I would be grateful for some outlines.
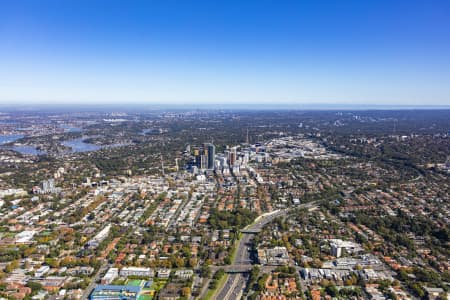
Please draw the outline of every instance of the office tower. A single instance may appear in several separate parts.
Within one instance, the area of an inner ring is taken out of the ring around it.
[[[53,192],[55,188],[54,179],[50,179],[48,180],[44,180],[42,183],[42,191],[45,193],[49,193]]]
[[[199,148],[195,148],[194,151],[194,163],[197,168],[201,168],[201,157],[200,150]]]
[[[237,157],[237,151],[236,147],[232,147],[230,152],[229,155],[229,161],[230,167],[232,167],[236,161]]]
[[[200,169],[203,169],[204,170],[208,168],[208,159],[207,155],[203,154],[201,155],[200,156]]]
[[[215,165],[215,147],[212,143],[209,143],[205,144],[205,153],[207,156],[207,168],[211,170],[214,169]]]

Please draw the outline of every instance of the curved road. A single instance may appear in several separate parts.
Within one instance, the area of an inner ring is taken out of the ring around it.
[[[217,293],[213,299],[223,300],[232,299],[239,299],[245,287],[246,279],[243,274],[230,274],[222,289]],[[227,267],[232,270],[235,265],[237,270],[241,266],[252,264],[250,257],[250,252],[248,248],[252,239],[254,238],[254,234],[250,233],[242,233],[242,237],[239,242],[235,257],[232,265]],[[310,208],[316,205],[316,202],[302,204],[292,208],[289,208],[262,215],[255,220],[257,221],[244,229],[251,231],[259,231],[266,225],[271,222],[276,218],[285,215],[293,209],[304,208]]]

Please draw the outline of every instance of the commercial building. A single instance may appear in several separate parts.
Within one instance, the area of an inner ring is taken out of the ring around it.
[[[207,169],[212,170],[215,168],[215,147],[212,143],[208,143],[206,144],[205,145],[205,153],[207,157]]]
[[[105,226],[99,233],[90,240],[87,244],[90,248],[96,248],[109,234],[111,227],[110,223],[109,225]]]
[[[202,170],[214,170],[215,168],[215,146],[211,143],[205,143],[202,147],[194,149],[194,166]]]
[[[42,266],[37,270],[35,272],[35,277],[43,277],[43,275],[45,275],[50,269],[50,267],[48,266]]]
[[[101,283],[104,284],[109,284],[117,278],[119,274],[119,272],[118,268],[109,268],[107,272],[101,280]]]
[[[116,285],[97,285],[90,295],[89,299],[92,300],[134,300],[138,299],[141,288],[140,286]]]
[[[131,276],[154,277],[154,272],[153,270],[149,268],[135,267],[123,267],[120,272],[120,276],[126,277]]]
[[[286,247],[275,247],[271,249],[258,249],[258,259],[260,264],[265,265],[287,265],[289,262],[289,256]]]
[[[229,160],[229,165],[232,167],[236,161],[237,157],[237,149],[236,147],[232,147],[230,152],[229,153],[229,157],[228,162]]]
[[[176,270],[174,275],[178,278],[185,279],[190,279],[193,275],[194,274],[193,270],[189,270],[184,269],[180,270]]]
[[[59,188],[55,187],[55,182],[53,178],[50,179],[42,181],[40,190],[38,190],[38,193],[42,194],[59,193],[61,190],[61,188]]]
[[[353,254],[364,251],[363,250],[363,248],[357,243],[356,243],[349,241],[345,241],[338,239],[330,239],[331,254],[336,257],[338,258],[342,256],[342,250],[345,249],[345,251],[349,254]]]
[[[157,277],[160,278],[169,278],[170,276],[171,270],[169,269],[158,269],[157,273]]]
[[[27,244],[32,243],[32,240],[34,236],[37,232],[34,230],[25,230],[15,236],[15,243],[18,244]]]

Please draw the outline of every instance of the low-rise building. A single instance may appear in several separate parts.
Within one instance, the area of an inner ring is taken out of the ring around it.
[[[50,267],[48,266],[42,266],[37,270],[35,272],[35,277],[43,277],[43,275],[45,275],[50,269]]]
[[[157,273],[157,277],[160,278],[166,278],[166,279],[170,277],[171,270],[169,269],[158,269]]]
[[[154,277],[154,272],[153,270],[149,268],[137,267],[123,267],[120,272],[120,276],[126,277],[131,276]]]
[[[179,278],[186,279],[190,279],[193,275],[194,274],[193,270],[182,269],[184,270],[179,270],[175,271],[175,276]]]
[[[118,285],[97,285],[88,298],[91,300],[109,300],[113,299],[128,300],[134,300],[138,299],[141,288],[140,286]]]
[[[286,247],[273,247],[275,248],[267,249],[258,249],[258,259],[260,264],[265,265],[287,265],[289,262],[289,256]]]
[[[101,280],[101,282],[103,285],[107,285],[109,284],[119,276],[119,272],[118,268],[109,268],[105,275],[104,276]]]

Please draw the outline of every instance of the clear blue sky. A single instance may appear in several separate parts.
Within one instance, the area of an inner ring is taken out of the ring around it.
[[[292,103],[450,105],[450,1],[378,0],[244,1],[195,1],[149,0],[145,1],[45,0],[5,0],[0,2],[0,104],[30,103]]]

